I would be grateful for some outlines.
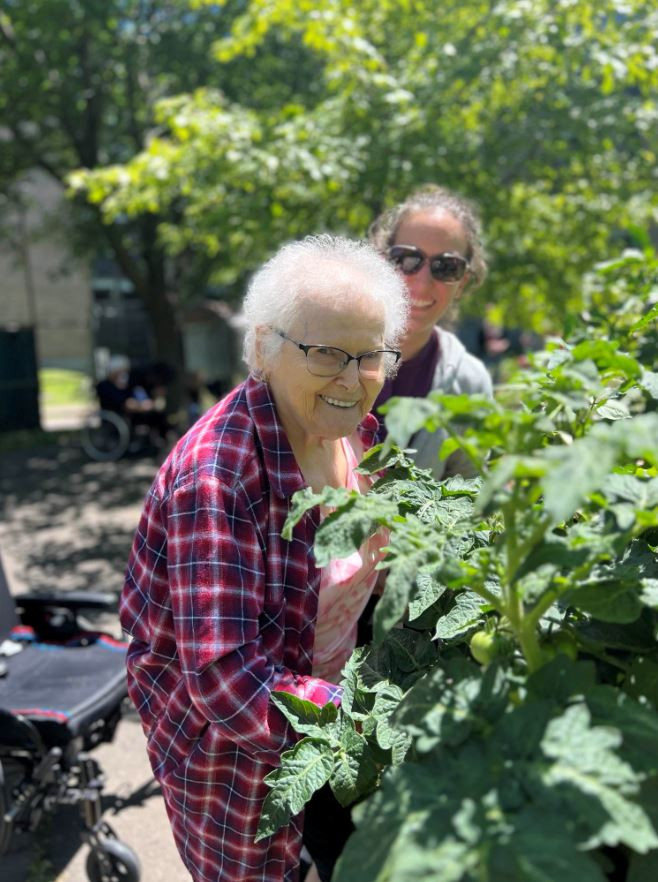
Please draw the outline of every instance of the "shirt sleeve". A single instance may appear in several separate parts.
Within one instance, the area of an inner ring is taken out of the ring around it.
[[[202,478],[177,490],[167,501],[168,571],[176,640],[183,674],[192,701],[208,720],[223,729],[227,737],[258,759],[278,764],[280,751],[293,744],[296,737],[283,716],[269,700],[273,691],[286,691],[321,705],[329,701],[340,702],[341,688],[314,677],[300,675],[274,662],[268,655],[259,629],[265,609],[266,567],[256,519],[240,488],[228,487],[215,478]]]

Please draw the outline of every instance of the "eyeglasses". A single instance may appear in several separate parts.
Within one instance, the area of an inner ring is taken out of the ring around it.
[[[420,271],[425,262],[429,260],[429,269],[433,279],[443,282],[452,282],[462,280],[469,266],[468,261],[460,255],[452,252],[445,252],[429,257],[420,249],[414,246],[401,244],[390,247],[387,252],[389,258],[401,271],[405,275],[413,275]]]
[[[352,355],[337,347],[311,344],[304,344],[294,340],[281,331],[276,329],[277,334],[285,340],[292,343],[305,353],[307,369],[312,375],[320,377],[332,377],[337,375],[353,360],[357,362],[358,370],[363,378],[379,378],[388,373],[397,363],[402,355],[399,351],[386,349],[369,351],[357,356]]]

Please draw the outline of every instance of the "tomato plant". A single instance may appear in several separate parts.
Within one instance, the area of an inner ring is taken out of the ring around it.
[[[357,649],[344,670],[342,706],[321,708],[280,693],[272,699],[302,737],[267,780],[272,788],[261,819],[261,836],[287,822],[327,780],[342,804],[354,804],[356,828],[335,871],[336,882],[411,882],[415,880],[647,880],[658,875],[658,376],[649,366],[658,362],[657,307],[649,302],[656,285],[656,261],[651,255],[631,254],[602,267],[588,280],[591,299],[582,323],[573,327],[569,340],[555,340],[490,401],[433,394],[427,400],[398,399],[387,406],[388,441],[368,454],[360,468],[378,477],[367,497],[339,490],[297,494],[289,524],[322,501],[336,510],[319,527],[314,551],[319,565],[353,551],[382,524],[390,535],[382,566],[387,572],[386,589],[375,611],[373,645]],[[447,428],[451,433],[442,454],[461,446],[479,467],[480,478],[437,481],[411,461],[403,446],[419,426]]]

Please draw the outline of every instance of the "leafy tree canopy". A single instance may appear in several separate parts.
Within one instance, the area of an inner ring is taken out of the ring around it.
[[[38,168],[66,188],[67,177],[74,169],[111,169],[148,149],[149,140],[172,129],[158,104],[168,96],[202,89],[238,102],[247,89],[254,107],[285,103],[293,93],[312,103],[318,63],[309,51],[273,34],[264,37],[265,64],[256,69],[245,57],[219,66],[210,52],[216,39],[230,33],[230,25],[244,5],[241,1],[192,7],[186,0],[0,0],[0,208],[21,197],[19,183],[23,175]],[[158,230],[176,226],[181,216],[178,200],[140,199],[141,211],[102,212],[83,195],[71,201],[67,234],[74,248],[113,256],[144,302],[152,321],[158,357],[180,368],[181,351],[176,306],[185,295],[205,291],[213,257],[207,250],[182,248],[173,255],[164,251]],[[158,178],[162,172],[155,162],[151,172]]]
[[[362,235],[376,213],[420,184],[436,180],[476,199],[482,206],[494,268],[482,298],[502,303],[507,320],[542,327],[561,324],[564,315],[581,306],[579,280],[584,268],[607,254],[611,238],[632,237],[632,228],[645,225],[655,210],[655,144],[658,16],[645,2],[562,0],[441,3],[424,0],[366,0],[356,5],[342,0],[251,0],[213,47],[218,70],[240,71],[243,88],[198,88],[158,104],[156,130],[147,147],[128,162],[72,177],[73,188],[85,191],[108,219],[147,212],[170,215],[158,228],[169,253],[202,252],[212,258],[217,279],[231,283],[285,239],[323,228]],[[196,0],[188,6],[196,15],[223,5]]]

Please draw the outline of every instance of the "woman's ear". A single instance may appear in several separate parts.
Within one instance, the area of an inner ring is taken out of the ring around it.
[[[255,373],[261,378],[266,379],[267,353],[267,348],[266,343],[268,336],[271,332],[269,328],[261,325],[256,327],[255,331],[254,350],[256,363],[255,368]]]

